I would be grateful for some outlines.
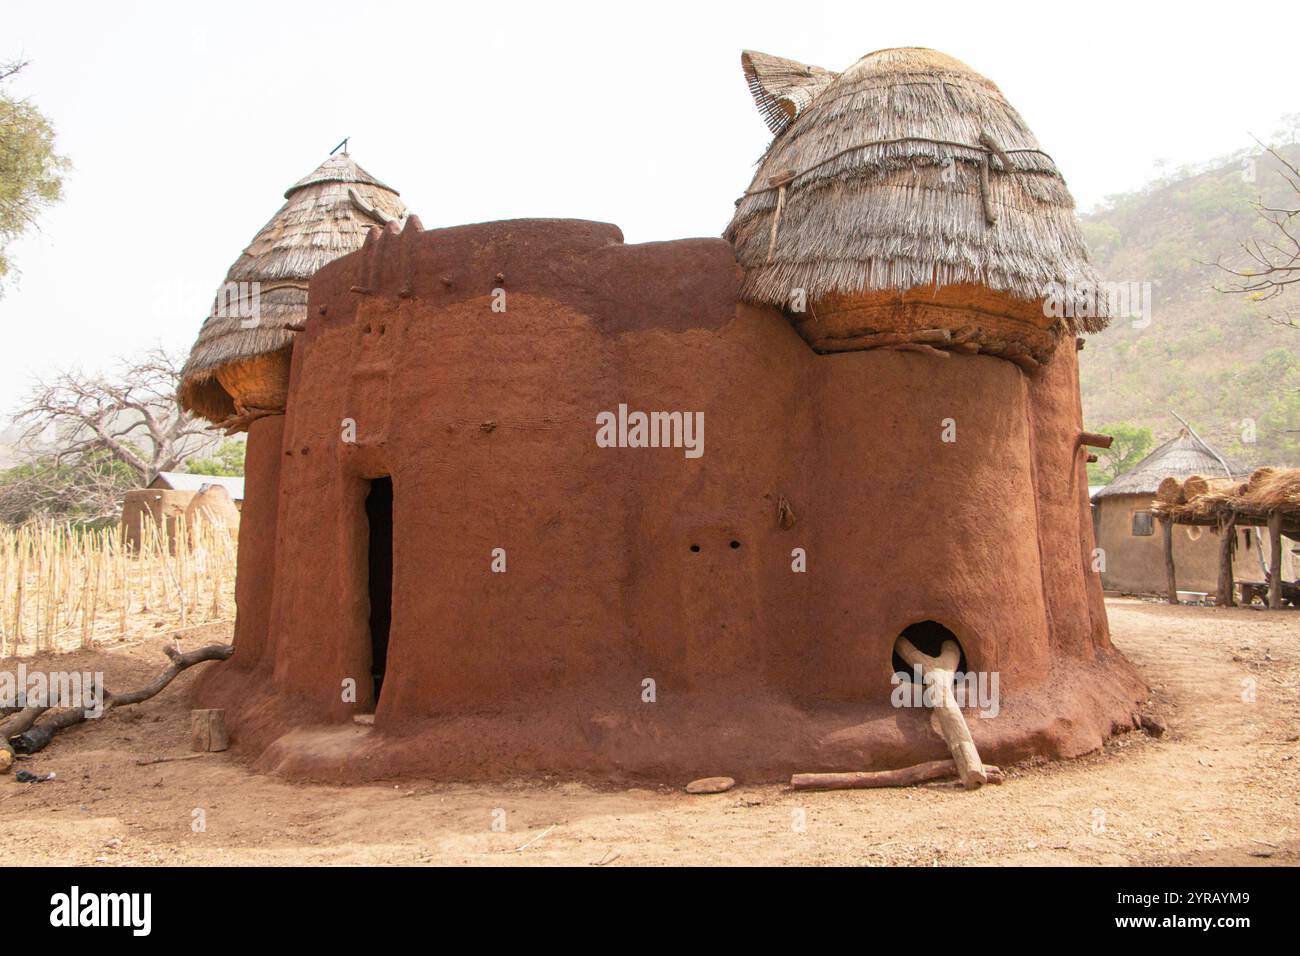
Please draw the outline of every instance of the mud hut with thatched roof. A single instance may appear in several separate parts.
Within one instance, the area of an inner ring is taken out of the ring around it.
[[[360,248],[371,230],[404,222],[408,214],[397,192],[363,169],[345,151],[332,156],[286,190],[283,203],[230,268],[181,373],[178,399],[182,406],[231,432],[248,431],[242,511],[238,516],[221,506],[224,523],[240,525],[239,550],[240,573],[236,581],[237,619],[236,636],[265,629],[269,608],[269,579],[253,570],[258,559],[274,564],[279,466],[294,335],[306,320],[309,279],[324,265]]]
[[[1158,496],[1191,481],[1209,487],[1211,482],[1233,481],[1233,466],[1188,428],[1183,426],[1175,437],[1160,445],[1130,469],[1114,479],[1093,496],[1095,533],[1100,553],[1102,586],[1120,593],[1169,595],[1166,548],[1170,549],[1178,570],[1174,601],[1180,589],[1185,596],[1215,593],[1218,577],[1218,538],[1191,527],[1171,533],[1157,521],[1154,509]],[[1258,576],[1260,559],[1258,537],[1246,536],[1237,550],[1239,565],[1244,574],[1252,564]]]
[[[461,780],[543,772],[678,782],[722,772],[746,781],[782,780],[794,771],[891,768],[948,754],[923,707],[903,714],[895,694],[912,648],[997,683],[981,720],[971,711],[969,735],[989,760],[1081,754],[1133,722],[1147,689],[1109,640],[1085,487],[1089,435],[1082,427],[1074,331],[1097,327],[1097,317],[1056,315],[1051,291],[1092,277],[1061,176],[990,81],[940,53],[894,50],[869,55],[841,74],[747,53],[744,68],[777,135],[727,237],[628,245],[615,225],[568,220],[514,220],[423,231],[416,221],[374,229],[361,250],[324,266],[311,281],[305,328],[296,337],[280,455],[264,462],[278,488],[276,553],[240,551],[240,573],[269,587],[270,616],[238,631],[234,656],[199,679],[201,705],[224,708],[238,746],[277,772],[351,779],[414,774]],[[807,292],[807,314],[794,303],[793,284]]]

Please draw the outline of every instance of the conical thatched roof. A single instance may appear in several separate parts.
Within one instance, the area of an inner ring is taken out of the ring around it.
[[[236,290],[236,283],[258,283],[257,319],[248,318],[251,293],[241,303],[233,293],[223,296],[220,292],[182,371],[179,399],[183,406],[217,423],[237,413],[234,400],[215,376],[218,369],[289,348],[293,334],[284,327],[305,320],[308,281],[324,264],[361,247],[369,228],[406,217],[406,210],[396,191],[369,174],[345,153],[332,156],[285,192],[285,202],[229,269],[222,290]]]
[[[1169,477],[1185,480],[1193,476],[1234,477],[1225,473],[1224,461],[1203,441],[1183,428],[1176,437],[1159,446],[1128,471],[1117,477],[1094,496],[1094,500],[1114,495],[1129,494],[1155,494],[1161,482]],[[1228,472],[1233,471],[1232,466],[1228,462]]]
[[[1069,192],[1053,161],[994,84],[952,57],[925,48],[896,48],[870,53],[840,74],[749,51],[741,61],[762,115],[776,134],[725,233],[745,270],[743,292],[750,300],[782,306],[789,302],[792,289],[805,289],[808,298],[972,284],[1038,304],[1054,282],[1066,291],[1095,284]],[[1073,330],[1097,331],[1106,324],[1104,301],[1096,314],[1065,320]],[[772,236],[783,181],[787,184],[773,243]]]

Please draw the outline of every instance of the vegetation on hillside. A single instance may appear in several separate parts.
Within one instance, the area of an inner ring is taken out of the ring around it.
[[[1287,303],[1254,301],[1250,296],[1225,294],[1228,276],[1216,263],[1246,266],[1240,244],[1253,238],[1272,239],[1253,202],[1282,208],[1296,203],[1283,165],[1265,151],[1227,157],[1201,170],[1185,170],[1135,193],[1112,197],[1102,211],[1084,217],[1084,230],[1095,262],[1107,281],[1150,283],[1151,321],[1117,318],[1106,331],[1091,338],[1080,356],[1085,419],[1091,427],[1114,421],[1151,429],[1158,442],[1173,436],[1180,426],[1171,411],[1186,417],[1202,437],[1234,463],[1246,469],[1263,464],[1300,465],[1300,332],[1269,320]],[[1300,159],[1300,144],[1279,147],[1279,153],[1292,163]]]

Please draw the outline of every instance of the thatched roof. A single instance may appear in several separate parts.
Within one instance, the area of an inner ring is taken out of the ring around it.
[[[1055,164],[995,85],[956,59],[926,48],[898,48],[871,52],[840,74],[749,51],[741,61],[762,115],[776,134],[725,233],[745,270],[743,293],[750,301],[787,305],[793,288],[805,289],[810,302],[830,295],[970,284],[983,286],[1037,304],[1053,282],[1068,290],[1095,285],[1098,276],[1090,266],[1071,197]],[[1105,326],[1105,302],[1097,314],[1066,321],[1073,330],[1096,331]],[[789,179],[775,244],[770,239],[782,181]]]
[[[1233,482],[1190,497],[1184,502],[1157,502],[1153,509],[1157,514],[1171,518],[1176,523],[1195,525],[1222,525],[1231,515],[1240,524],[1266,524],[1271,513],[1281,514],[1283,531],[1294,537],[1300,536],[1300,469],[1262,467],[1253,472],[1246,482]]]
[[[324,264],[361,247],[369,228],[406,217],[406,210],[397,192],[365,171],[345,152],[331,157],[287,190],[284,203],[228,270],[224,283],[259,283],[259,320],[254,324],[240,315],[219,293],[182,371],[179,398],[183,406],[211,420],[220,422],[236,412],[231,398],[214,376],[218,368],[290,347],[293,335],[283,327],[305,320],[308,281]]]
[[[1225,461],[1211,448],[1184,427],[1176,437],[1159,446],[1128,471],[1117,477],[1094,496],[1095,499],[1124,494],[1155,494],[1164,479],[1172,477],[1181,481],[1194,476],[1233,477],[1233,469],[1230,462],[1225,473]]]

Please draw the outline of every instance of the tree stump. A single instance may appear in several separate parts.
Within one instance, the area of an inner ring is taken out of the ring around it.
[[[219,752],[228,749],[229,741],[224,722],[224,709],[196,709],[191,711],[192,750],[198,752]]]

